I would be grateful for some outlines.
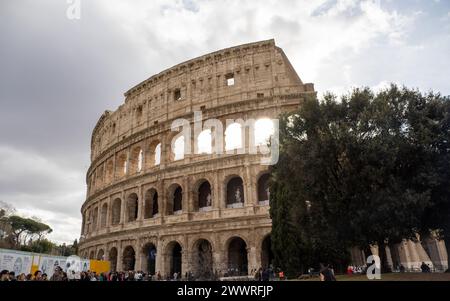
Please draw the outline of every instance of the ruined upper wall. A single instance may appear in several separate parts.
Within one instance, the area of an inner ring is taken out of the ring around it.
[[[261,97],[276,96],[315,90],[311,84],[303,84],[288,60],[281,48],[276,47],[274,39],[232,47],[214,52],[177,65],[147,79],[125,93],[125,103],[113,112],[107,111],[102,115],[93,131],[91,146],[91,160],[95,159],[104,150],[130,135],[145,129],[189,114],[194,111],[202,110]],[[234,78],[234,85],[229,85],[229,78]]]

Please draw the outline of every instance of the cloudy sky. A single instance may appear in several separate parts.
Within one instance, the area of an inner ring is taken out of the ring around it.
[[[117,108],[123,101],[123,92],[150,76],[178,63],[212,51],[244,43],[273,38],[284,50],[304,82],[313,82],[318,92],[331,91],[340,93],[354,86],[384,87],[390,81],[427,91],[432,90],[450,95],[450,0],[389,0],[374,1],[340,0],[245,1],[217,0],[131,1],[81,0],[80,19],[68,19],[67,10],[73,1],[59,0],[0,0],[0,200],[10,203],[23,215],[39,217],[53,227],[54,231],[50,238],[59,242],[70,242],[79,236],[81,224],[80,207],[86,195],[85,173],[89,165],[90,134],[103,110]]]

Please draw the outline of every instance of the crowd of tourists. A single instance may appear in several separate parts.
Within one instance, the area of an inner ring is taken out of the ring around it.
[[[146,273],[142,271],[122,271],[118,272],[114,271],[108,272],[98,273],[94,271],[85,271],[77,273],[73,271],[65,272],[61,267],[56,266],[54,272],[51,277],[39,270],[29,274],[22,273],[17,275],[12,271],[5,270],[1,271],[1,276],[0,281],[183,281],[206,280],[221,280],[221,275],[224,277],[234,277],[242,275],[235,269],[229,269],[224,273],[216,272],[210,275],[202,277],[194,277],[193,272],[186,272],[184,275],[180,273],[174,272],[173,274],[164,276],[159,272],[152,274]],[[251,274],[255,281],[261,281],[284,280],[284,272],[277,270],[275,271],[272,267],[264,269],[263,268],[251,270]]]

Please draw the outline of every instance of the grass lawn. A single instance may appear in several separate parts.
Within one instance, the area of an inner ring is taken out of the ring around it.
[[[385,274],[382,274],[380,280],[370,280],[364,275],[337,275],[336,277],[337,281],[450,281],[450,273],[389,273]],[[318,277],[311,279],[299,280],[302,281],[319,281]]]

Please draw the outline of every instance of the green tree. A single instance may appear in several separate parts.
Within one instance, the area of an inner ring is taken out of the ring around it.
[[[274,228],[273,241],[275,258],[298,256],[298,252],[282,248],[286,244],[307,246],[313,255],[300,260],[311,260],[343,266],[348,258],[348,247],[353,246],[365,247],[371,244],[378,245],[383,263],[385,259],[384,248],[386,243],[394,243],[404,238],[415,238],[419,228],[423,228],[424,214],[434,208],[435,196],[448,181],[445,174],[437,171],[439,163],[448,165],[449,161],[429,144],[444,134],[439,126],[445,115],[442,111],[449,102],[435,94],[422,95],[417,91],[393,86],[375,95],[370,89],[356,89],[339,100],[331,94],[325,95],[322,101],[312,98],[306,100],[299,111],[282,119],[280,133],[280,160],[273,170],[273,179],[271,194],[272,216]],[[285,204],[298,215],[289,219],[279,213]],[[275,229],[288,229],[296,234],[288,237]],[[293,238],[303,240],[302,244],[286,241]]]

